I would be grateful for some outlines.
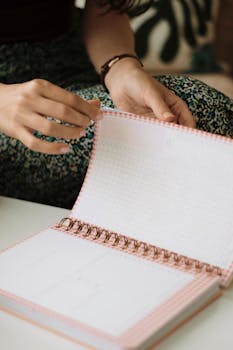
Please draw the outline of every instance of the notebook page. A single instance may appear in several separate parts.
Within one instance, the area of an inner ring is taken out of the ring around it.
[[[0,288],[32,302],[70,317],[84,324],[91,326],[115,336],[119,335],[139,321],[176,292],[195,279],[193,275],[143,259],[76,237],[51,229],[47,229],[0,255]]]
[[[194,258],[226,269],[233,260],[233,187],[232,183],[233,175],[233,143],[223,141],[163,124],[107,115],[99,126],[95,153],[83,188],[71,215],[82,220]]]

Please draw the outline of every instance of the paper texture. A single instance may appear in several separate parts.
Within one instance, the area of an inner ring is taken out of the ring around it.
[[[109,113],[100,124],[97,130],[97,141],[91,165],[83,188],[71,216],[82,220],[117,232],[182,254],[227,269],[233,260],[233,236],[232,232],[233,222],[233,164],[232,160],[233,152],[233,143],[188,130],[146,121],[114,116]]]
[[[118,336],[139,321],[174,294],[195,279],[193,275],[143,259],[64,233],[51,229],[47,230],[0,254],[0,285],[2,289],[36,304],[58,312],[82,323],[113,335]]]

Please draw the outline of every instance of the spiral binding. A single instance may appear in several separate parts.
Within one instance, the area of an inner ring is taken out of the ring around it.
[[[64,217],[55,227],[60,230],[69,232],[76,235],[96,241],[102,244],[107,244],[113,247],[117,247],[123,250],[129,250],[134,253],[151,258],[154,260],[161,260],[166,263],[175,265],[183,267],[186,269],[193,269],[197,272],[201,272],[205,271],[209,274],[213,274],[215,275],[222,276],[222,269],[216,266],[207,263],[203,263],[199,261],[177,253],[134,239],[115,232],[104,229],[84,222],[79,220],[68,217]]]

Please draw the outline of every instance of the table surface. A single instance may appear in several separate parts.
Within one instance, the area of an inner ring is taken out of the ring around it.
[[[226,350],[233,348],[233,285],[224,292],[223,296],[209,306],[190,321],[180,328],[156,348],[158,350],[197,350],[211,348],[211,350],[219,350],[220,348]],[[46,227],[59,221],[62,217],[67,216],[69,210],[18,200],[12,199],[0,196],[0,249],[4,248]],[[87,348],[68,341],[63,338],[3,312],[0,312],[0,339],[1,349],[8,350],[30,349],[37,350],[87,350]]]

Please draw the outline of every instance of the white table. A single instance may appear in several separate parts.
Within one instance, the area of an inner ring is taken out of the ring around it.
[[[224,350],[233,349],[233,284],[224,294],[221,298],[208,307],[197,316],[180,328],[171,336],[155,349],[159,350],[199,350],[206,349],[217,350],[221,349]],[[59,221],[63,217],[68,215],[68,210],[23,201],[6,198],[0,196],[0,249],[4,248],[21,239]],[[18,350],[22,349],[45,350],[86,350],[87,348],[72,343],[60,337],[48,332],[10,315],[0,312],[0,348],[6,350]]]

